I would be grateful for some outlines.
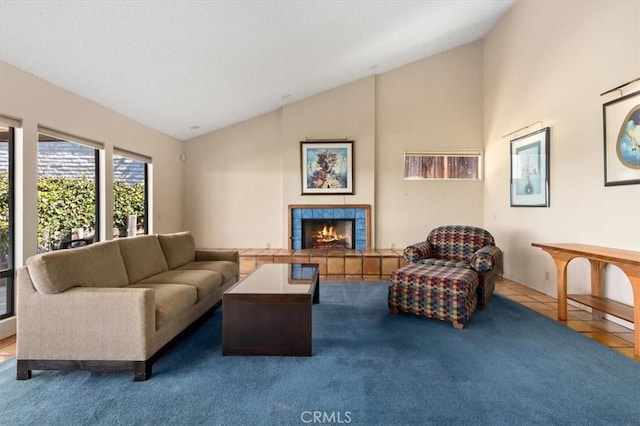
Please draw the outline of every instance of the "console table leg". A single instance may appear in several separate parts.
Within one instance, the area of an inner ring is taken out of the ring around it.
[[[640,265],[631,265],[616,263],[613,264],[617,266],[625,273],[630,282],[632,289],[634,301],[633,307],[634,329],[634,353],[636,357],[640,357]]]
[[[557,273],[557,286],[558,320],[565,321],[567,320],[567,275],[566,273],[568,261],[562,259],[558,259],[554,257],[554,261],[556,265]]]
[[[589,259],[591,267],[591,295],[599,297],[603,297],[603,287],[602,282],[603,272],[605,268],[606,264],[601,261],[593,259]],[[596,309],[592,307],[592,320],[603,320],[603,312]]]
[[[636,357],[640,357],[640,275],[639,277],[627,275],[631,283],[633,291],[634,303],[634,353]]]

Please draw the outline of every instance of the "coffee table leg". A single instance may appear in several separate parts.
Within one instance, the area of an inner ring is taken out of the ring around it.
[[[319,277],[317,277],[314,291],[313,296],[313,301],[312,299],[313,304],[317,304],[319,303],[320,289],[320,281]]]

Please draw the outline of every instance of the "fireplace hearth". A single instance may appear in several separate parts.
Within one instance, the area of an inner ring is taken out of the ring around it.
[[[371,205],[357,204],[332,205],[324,204],[314,205],[307,204],[303,205],[289,205],[289,249],[297,250],[314,248],[319,249],[330,249],[371,250]],[[308,231],[312,223],[316,224],[320,228]],[[302,224],[310,220],[309,224]]]

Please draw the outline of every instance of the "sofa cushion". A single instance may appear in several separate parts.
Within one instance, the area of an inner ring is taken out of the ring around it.
[[[113,241],[92,244],[81,248],[55,251],[32,256],[26,262],[31,279],[38,292],[46,294],[53,294],[62,292],[73,287],[122,287],[129,284],[127,273],[118,245]]]
[[[169,269],[175,269],[179,267],[195,260],[195,242],[193,237],[189,231],[171,234],[158,235],[159,240]]]
[[[121,238],[117,240],[126,269],[130,283],[135,283],[151,276],[169,270],[158,239],[156,235],[145,235],[127,238]]]
[[[200,301],[208,295],[212,293],[220,287],[222,283],[222,275],[218,272],[203,270],[175,270],[164,272],[150,277],[137,283],[140,284],[181,284],[193,286],[197,289],[197,301]]]
[[[148,288],[153,290],[155,295],[156,317],[156,330],[161,329],[165,324],[173,319],[177,316],[187,311],[196,303],[197,297],[197,292],[195,287],[189,285],[175,284],[135,284],[127,286],[127,288]]]
[[[236,263],[228,261],[195,261],[182,266],[177,270],[206,270],[219,272],[222,275],[224,283],[231,280],[235,282],[238,278],[239,274],[239,265]]]

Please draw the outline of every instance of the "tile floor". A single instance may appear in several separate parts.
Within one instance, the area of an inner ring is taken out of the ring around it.
[[[0,362],[5,361],[15,356],[16,350],[16,335],[0,340]]]
[[[634,356],[634,334],[632,330],[607,320],[593,320],[590,312],[568,305],[567,321],[557,321],[557,304],[556,299],[517,283],[497,276],[496,285],[496,292],[532,309],[537,312],[565,325],[578,332],[630,358],[640,362],[640,357]]]
[[[569,305],[568,310],[568,320],[559,322],[588,337],[621,353],[630,358],[640,362],[640,357],[634,356],[633,340],[634,336],[633,331],[608,320],[593,320],[591,313]],[[498,277],[496,283],[496,292],[503,295],[548,317],[557,321],[557,306],[556,299],[504,278]],[[0,340],[0,362],[7,360],[15,356],[16,348],[16,336]]]

